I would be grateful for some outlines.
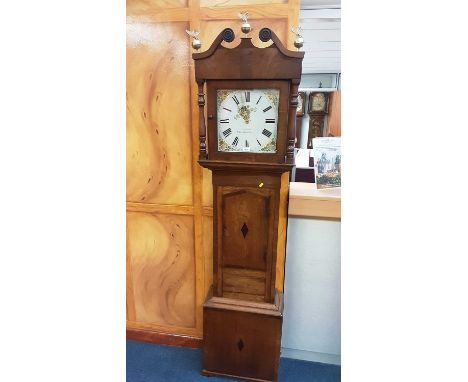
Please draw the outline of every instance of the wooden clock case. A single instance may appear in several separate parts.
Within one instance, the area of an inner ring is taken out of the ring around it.
[[[212,170],[213,194],[213,284],[204,305],[203,373],[209,375],[224,375],[258,381],[276,381],[278,376],[283,305],[282,298],[282,285],[278,288],[277,272],[283,274],[287,216],[287,204],[289,173],[294,163],[295,128],[298,90],[304,53],[287,50],[271,30],[264,27],[259,34],[260,39],[265,42],[272,40],[272,44],[264,49],[253,46],[250,37],[242,37],[239,45],[231,49],[224,47],[222,41],[231,42],[235,39],[233,29],[227,28],[221,32],[207,51],[193,54],[198,91],[200,140],[199,165]],[[272,88],[280,89],[278,116],[276,153],[223,152],[218,150],[217,137],[217,114],[216,89],[249,89]],[[205,83],[208,102],[206,110],[208,130],[206,135],[205,114]]]
[[[300,143],[302,127],[302,120],[305,113],[306,95],[306,93],[302,91],[298,93],[302,101],[302,104],[300,108],[298,107],[296,114],[296,141],[295,146],[296,148],[300,148]]]
[[[325,117],[328,113],[329,98],[329,94],[325,92],[313,92],[309,94],[308,110],[309,118],[309,127],[307,144],[307,148],[312,149],[313,147],[313,138],[322,137],[324,132],[325,126]],[[324,94],[325,100],[325,108],[321,111],[313,111],[313,97],[318,93]]]

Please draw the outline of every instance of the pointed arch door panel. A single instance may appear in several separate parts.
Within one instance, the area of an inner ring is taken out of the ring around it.
[[[222,187],[221,193],[221,248],[223,256],[223,267],[235,267],[262,271],[266,271],[267,267],[267,257],[270,234],[269,230],[271,217],[273,195],[273,190],[269,189],[263,189],[257,190],[252,188]]]
[[[214,251],[217,255],[214,259],[214,293],[218,296],[256,301],[270,302],[274,293],[274,264],[277,236],[277,224],[278,218],[276,213],[279,193],[279,180],[278,176],[268,175],[242,174],[242,176],[218,174],[214,173],[215,206],[218,210],[215,232]]]

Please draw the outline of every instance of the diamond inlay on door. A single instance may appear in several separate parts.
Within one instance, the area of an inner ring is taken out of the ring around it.
[[[257,190],[252,188],[244,189],[238,187],[228,186],[218,188],[218,201],[222,220],[219,225],[222,229],[220,233],[221,248],[223,259],[222,263],[224,267],[240,267],[244,269],[261,270],[265,271],[267,267],[267,258],[271,224],[271,220],[274,215],[270,213],[274,199],[272,196],[273,190],[264,188]]]
[[[244,237],[245,238],[248,232],[248,228],[246,224],[244,223],[241,229],[241,231]]]

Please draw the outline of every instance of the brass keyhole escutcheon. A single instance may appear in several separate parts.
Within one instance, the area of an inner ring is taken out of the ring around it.
[[[261,183],[259,183],[258,187],[261,188],[265,185],[264,184],[262,181]]]

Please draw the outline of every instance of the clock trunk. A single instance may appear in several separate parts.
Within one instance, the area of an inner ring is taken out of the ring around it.
[[[278,221],[279,195],[281,183],[281,173],[272,174],[256,173],[251,170],[239,171],[233,174],[223,171],[213,170],[214,214],[214,279],[213,292],[214,296],[233,298],[251,301],[272,302],[274,298],[276,255],[278,235]]]

